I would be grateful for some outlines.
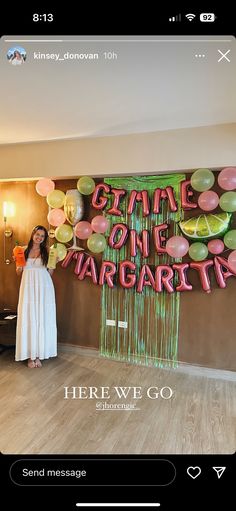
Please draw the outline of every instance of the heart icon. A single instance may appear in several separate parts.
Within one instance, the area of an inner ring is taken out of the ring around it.
[[[187,468],[187,472],[189,476],[193,479],[196,479],[201,473],[201,468],[198,466],[192,467],[194,466],[191,466]]]

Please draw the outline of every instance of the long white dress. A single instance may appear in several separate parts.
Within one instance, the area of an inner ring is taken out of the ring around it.
[[[15,360],[18,361],[28,359],[47,359],[51,357],[57,356],[57,336],[55,295],[53,283],[50,275],[42,262],[41,257],[36,258],[38,259],[28,258],[24,268],[20,287],[17,317],[16,340],[16,347]]]

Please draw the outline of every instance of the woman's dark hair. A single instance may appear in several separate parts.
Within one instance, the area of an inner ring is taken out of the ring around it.
[[[42,261],[44,266],[46,266],[48,261],[48,250],[47,245],[48,233],[45,227],[40,225],[37,225],[33,230],[31,234],[31,237],[27,247],[25,251],[25,256],[26,260],[28,259],[30,251],[33,245],[33,237],[37,230],[43,230],[45,234],[45,236],[44,240],[40,245],[40,253]]]
[[[22,56],[19,50],[15,50],[13,56],[14,59],[15,57],[16,59],[17,55],[21,57],[22,57]]]

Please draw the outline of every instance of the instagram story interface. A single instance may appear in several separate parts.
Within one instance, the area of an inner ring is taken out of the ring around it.
[[[1,452],[5,455],[50,455],[50,461],[18,461],[11,469],[12,482],[21,485],[68,485],[105,484],[97,473],[98,465],[109,486],[116,484],[105,460],[115,464],[121,454],[126,460],[119,484],[155,485],[170,485],[176,477],[176,468],[167,455],[232,455],[235,451],[235,427],[234,420],[236,379],[235,310],[236,270],[236,136],[235,40],[233,36],[3,36],[1,40],[1,56],[0,209],[2,213],[0,308],[0,354],[2,391]],[[184,472],[187,481],[201,480],[203,469],[199,460],[191,465],[186,461]],[[148,466],[139,476],[137,455],[155,463],[159,454],[158,484]],[[81,455],[97,457],[95,478],[88,461],[78,462]],[[218,462],[213,477],[223,480],[227,470]],[[56,461],[57,454],[68,458],[66,465]]]

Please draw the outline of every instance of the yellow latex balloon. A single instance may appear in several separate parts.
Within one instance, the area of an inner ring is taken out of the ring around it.
[[[49,192],[47,196],[47,202],[50,207],[55,208],[60,208],[64,205],[65,199],[65,193],[60,190],[54,190],[50,192]]]
[[[60,243],[57,243],[56,245],[56,248],[55,245],[52,246],[54,247],[57,249],[57,256],[60,262],[61,261],[62,261],[65,257],[67,253],[67,249],[64,244]]]
[[[70,241],[73,237],[73,230],[71,226],[67,224],[63,224],[55,229],[55,236],[58,241],[62,243],[66,243]]]

